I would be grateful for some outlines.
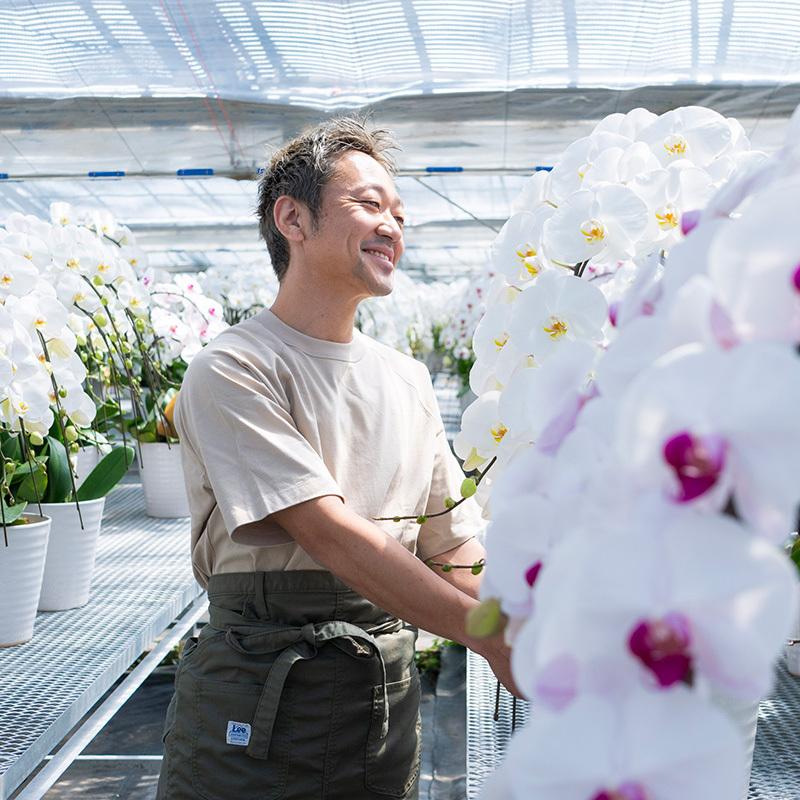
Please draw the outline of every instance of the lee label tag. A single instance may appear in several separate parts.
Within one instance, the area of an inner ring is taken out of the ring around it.
[[[230,745],[245,746],[249,744],[251,733],[251,727],[249,724],[235,721],[228,721],[227,728],[226,743]]]

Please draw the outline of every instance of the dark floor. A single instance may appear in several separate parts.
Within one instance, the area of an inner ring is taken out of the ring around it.
[[[44,796],[45,800],[154,800],[160,765],[162,724],[166,708],[172,693],[173,676],[167,673],[152,675],[121,709],[106,727]],[[429,680],[423,680],[422,715],[423,738],[420,789],[420,800],[462,800],[465,796],[465,742],[466,720],[465,689],[465,658],[463,648],[444,648],[441,674],[435,687]]]

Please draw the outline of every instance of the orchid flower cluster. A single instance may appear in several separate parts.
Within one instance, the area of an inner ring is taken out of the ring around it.
[[[34,352],[52,385],[49,397],[41,391],[23,399],[31,411],[20,417],[17,409],[6,418],[19,418],[26,429],[41,435],[48,431],[54,419],[48,408],[58,407],[75,430],[66,433],[74,452],[80,442],[104,442],[101,431],[89,431],[87,427],[121,430],[124,439],[127,425],[123,420],[124,390],[128,391],[133,416],[142,417],[142,390],[160,393],[170,383],[169,368],[177,361],[187,362],[197,350],[225,326],[219,305],[195,291],[190,281],[173,282],[146,269],[145,256],[128,227],[118,224],[108,212],[78,210],[65,203],[52,203],[50,222],[28,215],[10,214],[0,235],[0,263],[4,269],[1,291],[5,309],[33,335]],[[39,376],[34,385],[44,387],[46,382]]]
[[[614,324],[652,311],[652,285],[671,246],[679,240],[682,215],[703,207],[736,167],[765,158],[752,151],[739,123],[708,109],[688,107],[657,116],[643,109],[605,117],[590,134],[569,146],[551,172],[536,172],[517,204],[525,208],[508,219],[492,247],[491,260],[495,276],[485,295],[486,311],[474,333],[475,366],[470,375],[470,385],[479,400],[467,409],[454,447],[470,471],[498,456],[492,478],[496,480],[513,454],[535,442],[550,416],[539,395],[558,376],[544,366],[553,354],[568,351],[580,372],[580,354],[588,350],[570,346],[577,341],[594,350],[605,345]],[[485,505],[492,480],[488,480],[479,499]],[[552,399],[559,407],[564,399],[557,390]],[[571,280],[577,273],[583,281]]]
[[[230,266],[213,266],[191,277],[199,282],[204,294],[218,301],[222,306],[225,320],[231,325],[239,322],[272,305],[278,293],[279,284],[266,255],[264,260]]]
[[[443,351],[440,332],[449,324],[457,298],[465,289],[466,279],[455,281],[451,283],[435,282],[427,283],[414,280],[401,271],[395,273],[394,289],[389,296],[369,299],[361,303],[357,312],[356,325],[364,333],[391,347],[432,365],[432,358]]]
[[[685,108],[656,117],[642,110],[605,118],[591,135],[571,146],[549,176],[536,175],[528,194],[534,210],[513,216],[499,236],[493,254],[499,274],[474,340],[478,360],[471,379],[479,399],[467,410],[456,445],[469,470],[497,462],[489,492],[482,482],[477,495],[491,513],[483,594],[485,607],[497,607],[511,647],[514,680],[533,705],[534,719],[513,738],[505,761],[483,790],[486,800],[535,797],[541,800],[729,800],[743,796],[744,739],[721,706],[731,703],[755,704],[770,689],[774,665],[797,612],[797,576],[782,548],[797,522],[800,456],[800,231],[795,220],[800,191],[800,111],[794,116],[786,146],[771,159],[749,152],[739,125],[704,109]]]
[[[160,360],[169,365],[180,359],[187,366],[200,350],[228,326],[223,305],[216,299],[207,295],[198,275],[189,273],[170,275],[161,271],[149,269],[142,275],[141,282],[149,292],[151,304],[150,309],[150,323],[153,335],[150,341],[158,349]]]
[[[490,267],[471,276],[464,283],[463,289],[456,298],[448,321],[441,331],[441,343],[453,370],[462,380],[462,395],[470,391],[469,377],[475,361],[475,354],[473,348],[473,334],[477,325],[485,312],[485,302],[494,274]]]
[[[0,412],[4,426],[13,431],[24,430],[39,437],[48,433],[57,416],[77,427],[89,426],[95,415],[95,405],[85,388],[87,369],[79,353],[89,331],[97,326],[96,318],[107,312],[99,300],[109,271],[119,273],[124,267],[108,258],[96,232],[86,229],[68,230],[33,217],[14,213],[9,216],[0,232],[0,315],[3,331],[3,395]],[[62,412],[54,417],[54,408]]]

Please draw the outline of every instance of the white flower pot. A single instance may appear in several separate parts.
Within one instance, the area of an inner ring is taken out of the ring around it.
[[[744,758],[741,769],[740,780],[740,791],[737,797],[731,800],[747,800],[748,796],[757,727],[759,704],[740,700],[712,692],[712,701],[731,721],[739,732],[742,738],[744,749]]]
[[[41,594],[38,608],[43,611],[57,611],[84,606],[88,601],[105,501],[104,497],[95,500],[80,502],[80,508],[83,530],[75,503],[41,503],[42,510],[52,521]]]
[[[46,517],[28,514],[29,524],[7,527],[8,548],[2,538],[2,531],[0,527],[0,648],[25,643],[33,637],[34,623],[41,589],[51,520]]]
[[[85,479],[99,462],[102,456],[100,450],[96,447],[81,447],[76,460],[75,468],[76,478],[76,487],[80,487]]]
[[[190,515],[188,498],[186,492],[179,444],[153,443],[141,443],[141,458],[139,468],[145,499],[146,512],[149,516],[163,518],[185,517]]]

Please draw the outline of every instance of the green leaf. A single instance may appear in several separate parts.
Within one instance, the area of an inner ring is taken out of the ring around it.
[[[31,468],[29,464],[25,462],[19,463],[10,478],[10,482],[14,481],[18,478],[23,478],[30,475]],[[38,465],[46,464],[48,457],[40,455],[35,457],[34,460]]]
[[[2,443],[2,452],[6,458],[16,462],[22,461],[22,455],[19,437],[18,435],[9,435]]]
[[[97,406],[97,410],[96,417],[104,421],[109,419],[109,421],[120,413],[120,408],[116,401],[107,399]]]
[[[47,465],[47,476],[48,480],[46,493],[42,500],[44,502],[60,503],[68,501],[72,491],[72,481],[70,475],[71,468],[66,449],[60,441],[48,435],[47,444],[49,457]]]
[[[32,469],[29,465],[25,465],[26,473],[15,493],[16,497],[27,502],[35,502],[38,500],[43,500],[48,484],[48,479],[46,470],[43,465],[38,465]]]
[[[82,501],[87,501],[106,496],[119,482],[126,473],[134,458],[134,449],[129,446],[117,446],[101,460],[87,477],[77,492],[77,500]]]
[[[790,555],[791,559],[800,572],[800,537],[795,539],[791,549]]]
[[[23,514],[27,506],[27,502],[17,503],[9,507],[3,500],[2,502],[4,519],[6,525],[14,524]]]

